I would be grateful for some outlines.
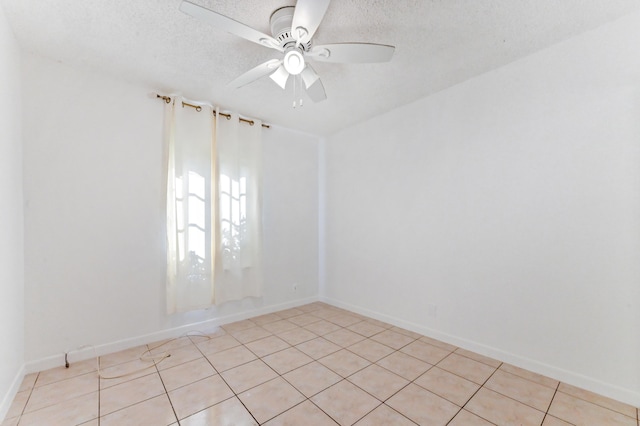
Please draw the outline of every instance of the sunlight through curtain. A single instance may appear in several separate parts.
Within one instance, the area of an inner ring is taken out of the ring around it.
[[[215,188],[214,130],[212,108],[203,105],[200,112],[190,107],[183,107],[181,98],[176,98],[165,107],[166,121],[169,125],[165,130],[168,148],[167,205],[167,312],[172,313],[209,307],[214,302],[213,275],[214,256],[212,240],[216,237],[212,232],[213,215],[212,198]]]
[[[174,98],[165,108],[165,141],[167,159],[167,313],[173,313],[205,308],[228,301],[261,296],[262,280],[261,253],[261,123],[256,120],[253,126],[240,122],[234,113],[229,119],[217,113],[215,119],[211,107],[202,104],[200,111],[182,104],[182,98]]]
[[[260,120],[254,120],[253,126],[240,122],[237,114],[232,114],[230,119],[218,113],[216,116],[215,135],[218,166],[218,196],[219,204],[217,225],[218,247],[215,263],[215,299],[217,303],[249,297],[258,297],[262,295],[262,276],[261,253],[262,240],[261,189],[261,136],[262,128]]]

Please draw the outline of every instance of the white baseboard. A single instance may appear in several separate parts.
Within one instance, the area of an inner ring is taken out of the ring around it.
[[[554,379],[636,407],[640,407],[640,393],[595,379],[581,374],[560,368],[525,357],[467,339],[445,333],[391,316],[378,313],[365,308],[325,297],[320,297],[319,300],[328,304],[379,320],[456,346],[461,348],[475,352]]]
[[[13,401],[21,386],[25,375],[25,366],[23,365],[19,370],[15,376],[8,391],[4,396],[0,404],[0,424],[3,422],[8,413]]]
[[[68,352],[68,359],[70,363],[76,362],[150,343],[165,339],[175,338],[194,331],[206,332],[222,325],[258,316],[315,302],[319,300],[317,296],[268,306],[262,307],[216,318],[159,331],[152,333],[89,347],[81,347]],[[25,364],[23,374],[41,371],[65,365],[65,353],[30,361]]]

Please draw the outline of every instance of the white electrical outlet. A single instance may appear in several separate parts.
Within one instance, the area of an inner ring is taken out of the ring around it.
[[[298,288],[298,284],[296,283],[295,282],[292,286],[292,290],[295,292],[297,292]]]

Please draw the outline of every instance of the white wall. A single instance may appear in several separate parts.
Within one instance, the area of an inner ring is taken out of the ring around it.
[[[5,415],[22,378],[22,368],[24,361],[24,261],[22,164],[20,92],[21,88],[19,48],[6,20],[2,7],[0,7],[0,236],[0,334],[2,341],[0,345],[0,422]]]
[[[332,136],[326,144],[326,296],[329,300],[479,351],[640,406],[640,119],[640,14],[635,14]]]
[[[23,60],[24,97],[25,215],[26,360],[32,362],[53,357],[58,360],[63,352],[85,344],[105,345],[132,344],[130,339],[201,321],[267,309],[317,295],[318,232],[317,227],[317,138],[277,128],[264,131],[265,275],[264,298],[224,304],[209,310],[170,316],[165,315],[164,276],[165,245],[163,193],[162,102],[147,96],[151,89],[129,85],[123,81],[85,70],[75,69],[25,53]],[[293,292],[292,283],[299,283],[298,292]]]

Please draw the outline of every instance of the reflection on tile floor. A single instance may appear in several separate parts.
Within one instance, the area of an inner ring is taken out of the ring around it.
[[[226,325],[206,335],[194,334],[177,339],[138,347],[100,357],[102,379],[98,377],[95,360],[74,363],[68,370],[63,367],[27,375],[2,426],[55,425],[291,425],[295,426],[332,425],[538,425],[551,426],[574,425],[640,426],[638,409],[630,406],[388,324],[318,302]]]

